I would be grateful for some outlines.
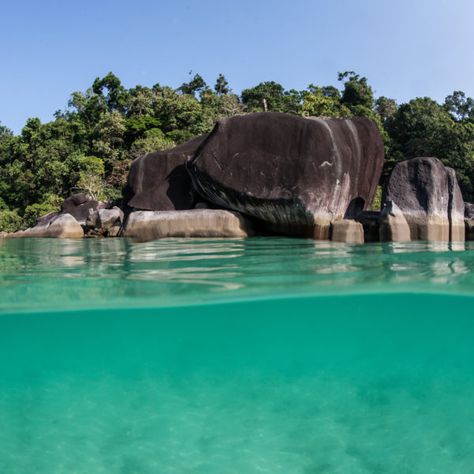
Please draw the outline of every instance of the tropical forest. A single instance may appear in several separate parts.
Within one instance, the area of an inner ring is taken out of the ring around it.
[[[385,142],[385,165],[380,185],[397,162],[419,156],[434,156],[455,170],[465,201],[474,200],[474,100],[461,91],[455,90],[441,103],[428,97],[418,97],[400,105],[393,99],[377,95],[367,79],[352,71],[339,73],[334,85],[310,85],[304,90],[286,89],[278,83],[269,80],[235,94],[224,75],[220,73],[214,84],[209,84],[198,74],[190,75],[190,81],[176,88],[157,83],[151,87],[137,86],[127,89],[113,72],[95,79],[89,89],[72,93],[65,108],[56,112],[52,121],[43,124],[37,117],[28,119],[19,134],[14,134],[7,125],[0,122],[0,231],[10,232],[33,226],[39,216],[58,210],[65,197],[82,191],[97,200],[120,201],[131,162],[142,154],[174,147],[194,137],[210,132],[215,122],[224,117],[255,112],[273,111],[306,116],[339,117],[363,116],[375,121]]]

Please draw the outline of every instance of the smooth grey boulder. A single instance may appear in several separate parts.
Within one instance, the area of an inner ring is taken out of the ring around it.
[[[464,205],[454,171],[444,166],[441,161],[433,157],[420,157],[398,163],[393,169],[384,190],[383,200],[384,206],[391,202],[400,210],[409,227],[411,240],[443,241],[456,240],[464,240],[463,234],[460,223],[460,216],[464,216]]]
[[[121,226],[123,222],[124,218],[124,214],[122,210],[116,206],[111,209],[101,209],[98,211],[97,224],[98,227],[104,230],[108,230],[115,226]]]
[[[268,230],[290,235],[309,236],[319,239],[329,239],[330,222],[345,218],[351,218],[371,204],[381,173],[384,160],[382,139],[375,124],[366,118],[335,119],[311,117],[306,118],[285,114],[267,112],[231,117],[219,121],[188,163],[188,168],[195,187],[204,198],[217,206],[238,211],[261,220]]]
[[[331,230],[331,240],[337,242],[360,244],[364,243],[364,229],[361,223],[354,220],[345,219],[341,219],[336,221],[332,223]]]
[[[116,237],[120,236],[121,231],[124,220],[124,215],[123,211],[119,208],[115,206],[111,209],[101,209],[98,211],[97,226],[100,233],[105,236],[110,237]]]
[[[171,149],[148,154],[140,157],[133,161],[127,180],[127,184],[124,191],[124,200],[128,206],[135,209],[159,211],[184,210],[192,209],[197,200],[197,196],[185,166],[187,159],[191,157],[205,138],[203,135]]]
[[[410,227],[404,215],[395,203],[391,201],[387,201],[384,206],[380,214],[379,227],[379,240],[382,242],[406,242],[411,241]]]
[[[249,236],[250,228],[248,222],[238,213],[222,210],[196,210],[183,211],[136,211],[129,214],[125,227],[124,236],[140,241],[148,241],[161,238],[176,237],[194,237],[209,238],[213,237],[230,238],[243,238]]]
[[[79,193],[66,198],[63,202],[61,206],[61,214],[69,214],[73,216],[79,224],[84,225],[91,212],[93,212],[97,210],[101,207],[101,203],[95,199],[91,199],[87,194]]]
[[[43,219],[36,225],[24,231],[18,231],[8,236],[16,238],[37,237],[64,238],[78,239],[84,237],[84,232],[82,227],[72,215],[65,213],[67,214],[50,215],[49,219]]]
[[[86,221],[85,229],[88,236],[109,237],[116,237],[120,235],[123,222],[124,222],[124,213],[119,207],[115,206],[110,209],[100,209],[90,214]]]

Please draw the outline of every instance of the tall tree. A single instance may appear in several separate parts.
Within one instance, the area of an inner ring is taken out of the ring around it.
[[[199,93],[206,89],[207,85],[203,78],[199,74],[195,74],[191,81],[184,83],[177,89],[184,94],[188,94],[194,96]]]
[[[395,100],[382,96],[375,100],[375,105],[374,109],[376,113],[380,118],[383,124],[384,124],[397,112],[398,106]]]
[[[13,134],[13,132],[5,126],[3,125],[2,124],[0,120],[0,140],[1,140],[5,137],[11,137]]]
[[[347,71],[338,74],[338,80],[342,82],[344,86],[342,94],[341,103],[348,107],[357,115],[361,115],[373,109],[374,101],[374,96],[373,91],[365,77],[361,77],[353,71]]]
[[[337,88],[330,86],[320,87],[310,84],[307,91],[303,92],[303,102],[302,107],[303,115],[308,116],[341,117],[346,117],[352,115],[350,109],[341,103],[341,96],[340,92]]]
[[[127,94],[125,89],[122,85],[120,79],[111,72],[102,78],[96,78],[92,86],[92,91],[99,97],[103,99],[109,112],[117,111],[124,112],[127,99]]]
[[[225,95],[230,93],[230,90],[228,82],[223,74],[219,74],[215,84],[214,89],[217,95]]]
[[[263,82],[252,88],[243,90],[241,95],[242,101],[245,106],[246,111],[251,112],[265,111],[282,112],[297,114],[301,112],[301,94],[294,90],[286,91],[282,85],[272,81]]]
[[[452,94],[446,97],[444,104],[445,109],[458,121],[469,120],[474,121],[474,99],[470,97],[466,97],[465,93],[462,91],[454,91]]]

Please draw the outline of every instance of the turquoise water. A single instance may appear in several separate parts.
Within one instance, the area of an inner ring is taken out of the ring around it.
[[[0,240],[0,473],[221,473],[283,473],[287,474],[346,473],[474,473],[474,246],[418,243],[355,246],[303,240],[263,239],[207,241],[169,240],[136,245],[121,239],[77,241],[37,240]]]

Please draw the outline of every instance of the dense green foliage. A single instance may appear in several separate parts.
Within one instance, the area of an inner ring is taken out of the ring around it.
[[[215,121],[223,117],[258,111],[275,111],[308,116],[328,116],[332,117],[365,116],[375,121],[380,129],[386,144],[386,175],[397,161],[418,156],[436,156],[456,170],[466,200],[474,199],[474,100],[455,90],[441,105],[429,98],[417,98],[399,107],[394,100],[384,97],[375,98],[367,79],[352,72],[339,73],[340,87],[310,85],[304,91],[288,90],[276,82],[264,82],[243,91],[240,96],[232,92],[225,77],[221,73],[212,89],[198,73],[177,89],[157,84],[152,87],[137,86],[127,90],[113,73],[96,79],[87,91],[72,93],[66,110],[57,112],[53,121],[44,124],[37,118],[29,118],[18,137],[0,123],[0,230],[8,231],[33,224],[38,216],[56,209],[63,198],[77,191],[84,191],[99,199],[119,199],[131,161],[144,153],[168,148],[211,130]]]

